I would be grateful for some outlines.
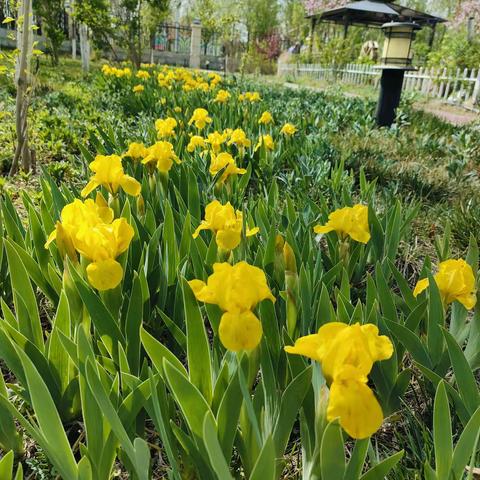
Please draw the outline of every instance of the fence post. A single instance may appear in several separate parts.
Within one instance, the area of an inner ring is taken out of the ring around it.
[[[443,93],[443,98],[444,100],[448,100],[450,92],[451,80],[451,71],[449,68],[447,71],[447,76],[445,89]]]
[[[464,100],[468,100],[468,99],[473,97],[473,92],[475,88],[476,80],[478,72],[477,73],[475,69],[472,69],[471,72],[470,76],[470,80],[467,92],[468,97]]]
[[[477,102],[480,96],[480,70],[479,68],[478,72],[474,88],[471,100],[471,102],[473,106],[476,105]]]
[[[190,53],[189,66],[196,69],[200,68],[201,43],[201,37],[202,27],[200,21],[196,18],[191,25],[191,36]]]

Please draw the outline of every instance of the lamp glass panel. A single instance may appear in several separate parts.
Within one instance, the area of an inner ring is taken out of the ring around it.
[[[410,48],[411,42],[411,38],[391,38],[388,42],[387,49],[385,57],[387,58],[406,59],[410,59],[412,54]]]
[[[411,63],[413,56],[413,52],[411,46],[413,40],[415,36],[414,30],[409,26],[399,26],[391,27],[385,31],[386,36],[383,48],[382,59],[384,65],[390,65],[397,67],[408,67]]]

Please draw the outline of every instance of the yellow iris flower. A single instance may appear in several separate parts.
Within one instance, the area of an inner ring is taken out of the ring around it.
[[[259,302],[266,299],[275,300],[267,284],[265,273],[259,268],[242,261],[232,266],[228,263],[215,263],[213,266],[213,274],[209,276],[207,283],[199,280],[192,280],[189,283],[197,299],[203,302],[218,305],[223,311],[240,312],[254,309]]]
[[[259,124],[263,124],[266,125],[273,122],[273,118],[270,112],[266,111],[264,111],[258,121]]]
[[[237,167],[236,163],[232,155],[226,152],[223,152],[216,155],[212,152],[211,155],[211,161],[209,171],[213,177],[223,169],[225,169],[220,179],[220,183],[224,183],[230,176],[238,174],[245,174],[247,170],[242,168]]]
[[[144,144],[142,143],[133,142],[132,144],[131,142],[127,151],[123,156],[125,157],[129,157],[135,160],[142,159],[148,154],[148,151]]]
[[[260,101],[261,99],[259,92],[246,92],[244,93],[239,95],[239,97],[238,97],[240,101],[249,101],[253,103],[254,102]]]
[[[289,123],[285,123],[281,129],[281,133],[287,136],[291,136],[295,134],[297,132],[297,128],[293,125]]]
[[[331,421],[338,417],[343,429],[353,438],[361,439],[369,437],[379,429],[383,421],[383,413],[379,404],[373,393],[366,383],[374,362],[389,359],[393,353],[393,345],[388,337],[380,335],[377,327],[372,324],[359,325],[361,324],[349,325],[339,322],[331,322],[321,327],[318,333],[299,338],[293,346],[285,346],[286,353],[303,355],[321,363],[323,373],[330,386],[330,396],[327,411],[327,419]]]
[[[220,83],[222,82],[222,80],[221,76],[217,74],[212,72],[208,76],[210,80],[210,85],[212,88],[216,86]]]
[[[446,306],[454,301],[457,301],[464,305],[466,309],[473,309],[476,304],[475,278],[471,266],[462,259],[456,260],[450,259],[440,263],[438,273],[433,276],[440,292],[443,301]],[[413,293],[415,297],[428,288],[430,279],[426,278],[419,281],[416,286]]]
[[[322,226],[318,225],[314,227],[314,232],[318,234],[324,234],[332,231],[336,232],[343,241],[347,236],[358,242],[366,244],[371,238],[368,222],[368,207],[363,205],[358,204],[352,207],[345,207],[330,213],[328,223]]]
[[[205,148],[206,144],[205,139],[202,137],[197,135],[193,135],[190,139],[190,140],[187,146],[187,151],[191,153],[194,152],[195,149],[199,147],[201,148]]]
[[[159,139],[175,136],[175,129],[177,126],[177,122],[173,117],[169,117],[165,119],[160,119],[156,120],[155,125],[158,137]]]
[[[227,138],[227,134],[224,132],[225,133],[220,133],[217,131],[214,132],[209,134],[206,141],[210,144],[214,153],[218,153],[221,149],[221,145],[226,142]]]
[[[127,77],[131,77],[132,73],[131,69],[127,67],[123,69],[119,69],[115,67],[111,67],[105,64],[102,68],[102,72],[107,76],[114,76],[118,78]]]
[[[150,78],[150,73],[147,71],[143,70],[139,70],[136,75],[136,77],[140,79],[144,79],[146,80]]]
[[[219,336],[222,343],[228,350],[233,351],[250,350],[256,348],[260,342],[263,332],[261,322],[252,311],[261,300],[269,299],[274,302],[275,298],[272,294],[267,284],[265,273],[260,269],[242,261],[232,266],[228,263],[216,263],[213,267],[213,274],[209,276],[207,283],[200,280],[191,280],[189,284],[197,299],[203,302],[217,305],[225,312],[222,316],[219,327]]]
[[[202,130],[208,124],[212,122],[212,120],[207,110],[202,108],[199,108],[195,109],[189,121],[189,125],[193,124],[194,122],[196,128],[200,130]]]
[[[92,228],[101,223],[111,223],[114,217],[113,210],[109,208],[99,192],[95,201],[88,199],[83,202],[76,198],[72,203],[68,204],[62,209],[61,216],[61,220],[57,221],[55,229],[50,234],[44,248],[48,248],[55,239],[62,258],[68,255],[71,260],[75,262],[78,260],[76,252],[74,239],[81,226]]]
[[[133,86],[132,91],[135,93],[142,93],[145,89],[143,85],[140,84]]]
[[[98,187],[102,185],[113,195],[117,193],[120,187],[128,194],[134,196],[139,196],[141,189],[141,184],[134,178],[124,173],[120,156],[116,155],[96,155],[95,160],[90,163],[89,167],[94,173],[94,175],[87,184],[80,194],[85,197]]]
[[[263,135],[259,137],[258,143],[256,145],[254,150],[256,151],[263,146],[266,150],[273,151],[275,147],[275,145],[273,139],[270,135],[266,134],[268,135]]]
[[[229,146],[234,144],[239,148],[248,148],[251,146],[251,142],[247,137],[245,133],[241,128],[237,128],[231,132],[230,137],[228,144]]]
[[[67,253],[71,260],[76,260],[77,256],[75,252],[74,238],[81,226],[92,228],[101,223],[111,223],[113,220],[113,210],[107,206],[107,203],[100,193],[97,193],[97,197],[95,201],[89,198],[83,202],[77,198],[71,203],[64,206],[60,215],[60,221],[56,223],[55,228],[48,238],[44,248],[48,248],[53,241],[56,240],[58,248],[63,258]]]
[[[74,262],[78,261],[77,252],[90,262],[86,269],[88,281],[97,290],[102,291],[115,288],[121,281],[123,277],[123,268],[116,260],[118,256],[127,250],[134,235],[134,231],[124,218],[113,220],[113,210],[109,208],[101,195],[97,195],[97,200],[88,199],[84,202],[77,199],[63,208],[61,214],[61,222],[57,222],[55,230],[51,233],[45,245],[46,249],[55,240],[62,255],[68,255]]]
[[[212,230],[215,234],[216,242],[219,247],[224,250],[232,250],[240,244],[243,225],[243,216],[241,211],[236,211],[230,203],[223,205],[216,199],[206,206],[205,214],[205,218],[198,227],[192,236],[195,240],[199,235],[200,231],[205,230]],[[258,233],[260,228],[256,227],[251,229],[247,228],[245,233],[247,238]]]
[[[142,161],[143,164],[155,164],[158,170],[165,173],[169,171],[172,166],[174,161],[177,163],[181,163],[174,151],[173,146],[170,142],[164,141],[160,141],[155,143],[155,144],[148,148],[148,154]]]
[[[214,100],[214,102],[221,103],[225,103],[230,99],[231,95],[228,91],[222,89],[218,91],[216,96]]]

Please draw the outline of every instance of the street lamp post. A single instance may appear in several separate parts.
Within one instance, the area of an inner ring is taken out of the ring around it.
[[[399,106],[405,71],[417,69],[412,64],[413,57],[412,44],[417,31],[421,28],[418,24],[409,22],[390,22],[382,26],[386,36],[381,60],[381,64],[378,68],[382,68],[382,74],[380,84],[380,92],[376,114],[377,126],[390,126],[394,123],[396,110]]]

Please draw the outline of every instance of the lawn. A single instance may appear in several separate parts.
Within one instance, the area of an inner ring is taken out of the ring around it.
[[[77,63],[66,60],[53,70],[42,59],[30,111],[31,142],[37,156],[36,171],[2,178],[0,271],[1,304],[0,339],[3,379],[0,383],[0,478],[20,478],[98,480],[113,478],[230,479],[462,479],[477,465],[480,424],[480,309],[475,307],[478,266],[480,129],[477,125],[453,126],[415,108],[408,98],[401,104],[397,124],[388,130],[374,127],[375,100],[347,97],[340,91],[316,92],[302,88],[293,90],[261,79],[147,65],[138,71],[126,65],[98,65],[84,78]],[[0,169],[7,174],[15,148],[14,92],[6,80],[0,84]]]

